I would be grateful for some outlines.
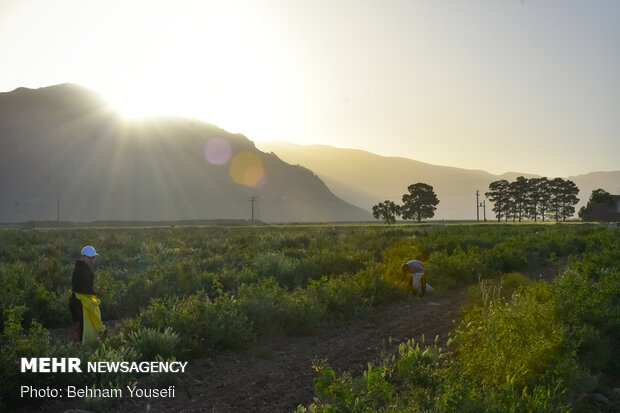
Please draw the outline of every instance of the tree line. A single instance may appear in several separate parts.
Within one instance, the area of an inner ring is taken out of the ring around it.
[[[504,179],[492,182],[489,186],[489,191],[484,194],[494,204],[492,209],[498,221],[504,220],[521,221],[527,219],[536,221],[550,219],[557,221],[564,221],[575,214],[575,206],[579,201],[578,195],[579,189],[573,181],[561,178],[548,179],[547,177],[535,178],[527,178],[520,176],[511,182]],[[408,187],[408,192],[402,196],[403,205],[399,205],[389,199],[372,206],[373,217],[381,219],[388,224],[394,224],[398,215],[405,219],[413,219],[420,223],[422,219],[433,217],[439,200],[435,194],[432,186],[424,183],[416,183]]]
[[[521,221],[525,219],[546,221],[545,218],[564,221],[575,214],[575,206],[580,199],[576,197],[580,190],[573,181],[560,178],[549,179],[545,177],[529,179],[519,175],[512,183],[504,179],[492,182],[489,186],[489,191],[485,193],[486,197],[494,203],[493,210],[498,221],[504,220]]]
[[[408,192],[402,196],[403,205],[399,205],[392,201],[388,200],[378,203],[372,207],[373,216],[378,219],[382,219],[386,224],[394,224],[397,216],[402,216],[404,220],[414,219],[419,223],[423,219],[433,217],[436,209],[436,205],[440,202],[435,193],[432,186],[424,183],[417,183],[408,186]]]

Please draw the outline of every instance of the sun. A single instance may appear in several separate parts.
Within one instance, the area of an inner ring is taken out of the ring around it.
[[[105,101],[111,109],[118,113],[122,117],[130,119],[138,119],[171,114],[169,108],[167,108],[160,101],[165,98],[161,96],[157,97],[152,91],[146,90],[134,90],[128,85],[123,88],[104,88],[101,93]]]
[[[96,62],[85,62],[84,74],[78,82],[99,92],[110,108],[126,119],[135,119],[168,116],[198,119],[222,128],[231,133],[240,133],[258,140],[283,140],[288,136],[293,136],[309,103],[307,86],[309,75],[308,65],[291,55],[287,40],[282,38],[279,31],[265,21],[269,16],[249,2],[242,7],[231,2],[199,2],[200,7],[188,0],[180,0],[173,8],[169,2],[128,2],[126,13],[107,15],[106,20],[115,21],[115,31],[110,31],[108,26],[100,28],[91,40],[99,45]],[[131,16],[141,15],[140,26]]]

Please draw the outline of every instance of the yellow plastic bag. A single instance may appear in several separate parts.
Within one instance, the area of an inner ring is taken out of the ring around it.
[[[75,296],[81,301],[83,309],[83,323],[82,344],[90,344],[96,342],[101,333],[103,330],[103,324],[101,320],[101,315],[99,307],[101,300],[94,295],[75,293]]]

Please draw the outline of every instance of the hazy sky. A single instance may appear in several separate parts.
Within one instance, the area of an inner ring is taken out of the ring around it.
[[[481,169],[494,173],[513,171],[542,174],[551,177],[620,169],[620,1],[579,1],[355,0],[137,1],[129,0],[0,0],[0,91],[73,82],[93,88],[128,114],[161,112],[197,117],[254,140],[280,140],[306,144],[318,143],[366,150],[383,155],[396,155],[436,164]]]

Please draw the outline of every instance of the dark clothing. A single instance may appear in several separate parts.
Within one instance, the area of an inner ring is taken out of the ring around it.
[[[69,307],[72,317],[74,323],[78,322],[82,323],[83,321],[83,310],[81,301],[72,293],[70,297],[70,300]]]
[[[89,294],[95,294],[93,288],[94,278],[94,274],[91,268],[85,262],[81,260],[76,260],[75,266],[72,277],[72,290],[74,293]]]
[[[74,293],[89,294],[95,294],[93,287],[94,278],[94,274],[91,268],[83,260],[77,260],[75,266],[72,277],[72,291],[69,306],[73,321],[83,323],[83,313],[82,304],[79,299],[78,300]]]

